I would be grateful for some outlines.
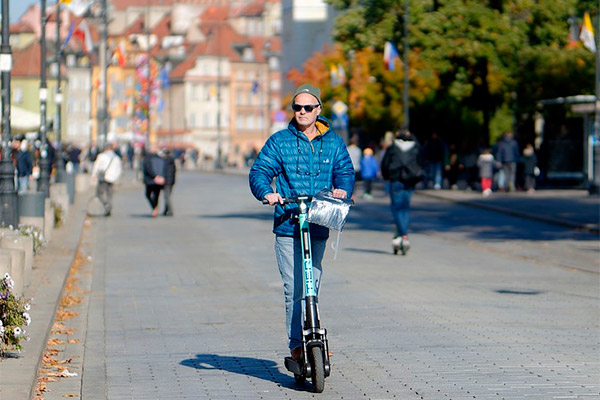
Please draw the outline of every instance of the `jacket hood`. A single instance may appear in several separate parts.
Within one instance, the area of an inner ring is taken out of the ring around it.
[[[325,135],[331,131],[331,125],[327,118],[320,115],[317,118],[315,125],[321,136]],[[299,130],[295,119],[293,117],[288,126],[288,129],[296,135],[302,138],[306,138],[306,136]]]
[[[406,152],[409,151],[416,146],[417,143],[410,137],[405,137],[403,138],[399,138],[394,140],[394,145],[398,147],[402,152]]]

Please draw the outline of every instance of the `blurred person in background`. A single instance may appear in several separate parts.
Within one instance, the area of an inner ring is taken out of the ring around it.
[[[421,149],[419,144],[415,137],[407,130],[402,130],[397,135],[392,145],[388,148],[382,161],[381,172],[384,179],[390,181],[389,193],[391,202],[391,210],[396,228],[396,232],[392,241],[392,245],[395,255],[399,249],[404,256],[410,247],[410,242],[408,237],[409,213],[411,198],[416,184],[424,179],[425,174],[421,162]]]

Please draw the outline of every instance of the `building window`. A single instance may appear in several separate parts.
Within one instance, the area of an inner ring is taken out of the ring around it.
[[[268,62],[270,71],[271,70],[278,70],[280,66],[279,59],[278,57],[272,56],[270,56]]]
[[[253,50],[251,47],[247,47],[243,49],[242,58],[243,61],[248,62],[254,61],[254,57]]]
[[[15,87],[13,91],[13,100],[15,104],[21,104],[23,101],[23,88],[19,87]]]

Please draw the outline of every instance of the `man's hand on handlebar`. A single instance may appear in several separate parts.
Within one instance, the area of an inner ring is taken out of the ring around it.
[[[284,204],[283,198],[281,197],[279,193],[270,193],[266,195],[265,194],[264,200],[266,200],[267,201],[269,205]]]

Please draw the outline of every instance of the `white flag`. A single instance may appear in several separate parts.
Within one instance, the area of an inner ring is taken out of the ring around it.
[[[62,2],[64,3],[66,8],[78,17],[82,17],[87,11],[93,2],[93,0],[63,0]]]
[[[584,15],[583,25],[582,25],[580,33],[579,38],[582,42],[584,46],[593,52],[596,52],[596,46],[593,26],[591,22],[591,19],[587,11]]]

